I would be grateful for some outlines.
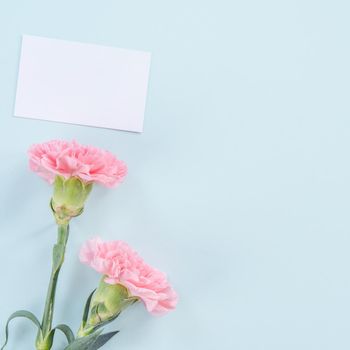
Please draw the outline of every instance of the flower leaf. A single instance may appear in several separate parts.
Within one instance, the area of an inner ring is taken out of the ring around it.
[[[66,337],[69,344],[73,342],[75,339],[73,332],[70,328],[70,327],[64,324],[60,324],[50,331],[54,333],[56,330],[60,330]]]
[[[65,245],[61,243],[57,243],[54,245],[53,252],[53,272],[55,273],[60,269],[62,265],[64,260],[65,246]]]
[[[7,344],[8,340],[9,332],[9,325],[10,321],[16,318],[26,318],[32,321],[37,327],[40,333],[41,333],[41,327],[40,323],[34,314],[28,311],[24,310],[20,310],[15,312],[8,318],[6,325],[5,332],[5,342],[3,346],[2,345],[1,350],[3,350]]]
[[[96,340],[88,349],[89,350],[96,350],[100,348],[109,341],[112,337],[118,333],[120,332],[118,331],[115,331],[100,335]]]
[[[90,350],[90,345],[91,347],[103,331],[101,330],[84,337],[75,339],[74,341],[67,346],[64,350]]]

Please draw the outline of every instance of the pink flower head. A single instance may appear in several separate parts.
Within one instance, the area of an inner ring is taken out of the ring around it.
[[[103,185],[107,187],[113,187],[123,180],[127,172],[127,168],[124,162],[117,159],[114,155],[107,151],[90,146],[81,145],[75,141],[70,141],[55,140],[44,143],[32,145],[28,151],[30,168],[39,175],[52,184],[57,174],[65,178],[76,177],[80,179],[84,182],[95,182]]]
[[[80,252],[80,260],[102,274],[106,275],[105,282],[109,284],[120,284],[127,288],[130,294],[141,299],[150,313],[157,315],[164,314],[170,310],[174,309],[177,303],[177,295],[168,282],[165,274],[145,263],[141,257],[126,243],[122,241],[116,241],[104,242],[98,237],[86,242],[83,246]]]

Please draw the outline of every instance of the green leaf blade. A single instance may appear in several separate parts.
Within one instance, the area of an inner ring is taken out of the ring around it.
[[[51,331],[55,332],[56,330],[60,330],[65,336],[69,344],[73,343],[75,339],[74,334],[70,327],[67,325],[64,324],[60,324],[58,325]]]
[[[53,252],[53,272],[56,273],[61,267],[63,263],[64,259],[65,249],[65,245],[61,243],[57,243],[54,245]]]
[[[6,346],[8,342],[9,332],[9,325],[12,320],[16,318],[26,318],[33,322],[37,327],[40,333],[41,331],[41,326],[39,321],[34,314],[28,311],[24,310],[19,310],[10,315],[10,316],[7,321],[5,329],[5,342],[1,348],[1,350],[3,350]]]
[[[102,330],[99,331],[91,334],[85,337],[75,339],[72,343],[67,346],[64,350],[90,350],[90,348],[101,334],[102,332]]]
[[[89,311],[92,298],[96,290],[95,288],[89,296],[86,302],[84,309],[82,321],[82,326],[85,327],[89,314]]]
[[[115,331],[100,335],[96,340],[88,349],[89,350],[96,350],[100,348],[108,342],[112,337],[118,333],[120,332],[118,331]]]

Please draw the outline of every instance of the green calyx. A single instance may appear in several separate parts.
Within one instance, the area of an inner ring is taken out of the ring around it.
[[[101,281],[91,300],[90,309],[91,310],[90,314],[89,323],[92,325],[96,324],[113,316],[120,313],[124,307],[126,302],[129,298],[129,294],[127,289],[123,286],[119,284],[111,285],[101,280]]]
[[[105,282],[103,277],[96,291],[93,293],[89,307],[89,315],[86,321],[83,321],[78,333],[78,337],[83,337],[93,332],[97,329],[112,321],[119,316],[122,311],[130,305],[136,302],[138,299],[130,296],[128,290],[123,285],[119,284],[111,285]]]
[[[61,176],[56,176],[54,183],[54,192],[51,201],[51,207],[53,211],[57,224],[64,224],[68,223],[71,218],[80,215],[83,211],[85,202],[88,196],[92,189],[93,183],[85,183],[78,178],[74,177],[66,179]]]

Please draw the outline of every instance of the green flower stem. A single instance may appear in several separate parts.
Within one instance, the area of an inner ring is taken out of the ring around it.
[[[50,349],[52,345],[52,339],[51,334],[54,309],[55,298],[57,283],[59,275],[60,270],[63,264],[66,247],[67,242],[69,234],[69,225],[68,220],[63,223],[58,225],[58,231],[57,242],[53,249],[53,262],[52,271],[50,279],[42,321],[41,326],[41,331],[38,335],[36,345],[38,349]]]

